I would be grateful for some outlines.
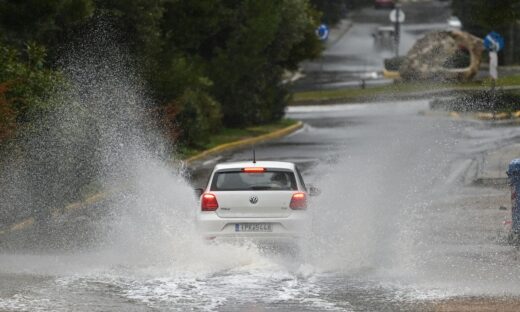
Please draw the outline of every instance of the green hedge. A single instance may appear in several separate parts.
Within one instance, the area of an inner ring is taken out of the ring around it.
[[[466,92],[456,97],[449,99],[436,99],[430,102],[430,108],[436,110],[441,110],[461,112],[512,112],[520,110],[520,93],[512,91],[506,91],[498,89],[494,91],[490,90],[483,90]]]

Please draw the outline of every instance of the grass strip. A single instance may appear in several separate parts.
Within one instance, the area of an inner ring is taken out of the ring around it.
[[[297,120],[287,119],[283,119],[278,122],[244,128],[224,128],[220,131],[210,136],[207,141],[208,143],[195,147],[182,147],[179,151],[180,156],[184,159],[191,157],[201,152],[215,147],[220,145],[245,139],[257,137],[263,135],[288,127],[297,123]]]
[[[491,88],[492,82],[489,78],[481,81],[462,82],[458,83],[452,82],[398,82],[393,84],[380,86],[368,87],[364,89],[358,88],[347,88],[328,90],[317,90],[297,92],[293,95],[292,105],[299,105],[309,103],[329,102],[333,100],[351,100],[375,97],[383,95],[400,95],[408,93],[440,90],[444,89],[473,88]],[[498,87],[513,86],[520,86],[520,75],[500,77],[495,85]]]

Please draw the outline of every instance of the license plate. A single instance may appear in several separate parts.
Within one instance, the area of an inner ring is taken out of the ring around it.
[[[235,224],[235,232],[272,232],[272,224],[268,223],[245,223],[241,224]]]

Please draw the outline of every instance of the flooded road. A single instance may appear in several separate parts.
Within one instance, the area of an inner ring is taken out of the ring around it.
[[[304,62],[301,66],[302,78],[296,81],[293,86],[294,90],[302,91],[309,90],[335,89],[348,87],[359,88],[363,80],[367,86],[389,84],[394,81],[383,77],[384,60],[395,56],[393,37],[386,37],[382,40],[376,39],[375,35],[380,27],[393,29],[394,25],[390,21],[388,17],[390,10],[367,7],[350,13],[347,20],[342,23],[338,28],[333,30],[335,37],[326,42],[326,48],[319,59]],[[406,15],[406,20],[401,26],[401,30],[399,46],[399,55],[405,56],[418,39],[430,32],[448,29],[447,19],[451,14],[451,9],[448,2],[438,1],[413,1],[404,3],[402,9]]]
[[[425,116],[419,113],[427,109],[427,100],[387,103],[290,108],[287,116],[305,121],[304,128],[288,137],[257,147],[257,158],[293,161],[301,167],[306,181],[320,187],[324,193],[314,199],[309,209],[313,220],[297,256],[275,253],[251,246],[214,245],[199,241],[193,230],[193,220],[196,204],[187,181],[164,165],[150,160],[138,168],[139,187],[107,205],[121,214],[95,223],[111,223],[100,244],[78,250],[41,252],[34,254],[23,252],[1,252],[0,257],[0,311],[288,311],[435,311],[437,302],[451,298],[494,297],[515,298],[520,295],[519,252],[504,241],[508,230],[502,223],[511,210],[499,210],[500,205],[509,207],[509,194],[506,188],[477,187],[463,184],[469,169],[468,163],[482,152],[520,137],[520,130],[513,127],[492,127],[485,123],[457,120],[441,116]],[[199,164],[193,175],[193,186],[205,180],[205,171],[219,161],[249,159],[251,151],[238,151]]]

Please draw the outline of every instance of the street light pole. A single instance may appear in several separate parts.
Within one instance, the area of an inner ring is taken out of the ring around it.
[[[400,4],[395,4],[396,16],[394,27],[395,29],[394,34],[395,54],[397,58],[399,56],[399,52],[400,34],[400,23],[399,19],[400,13],[401,7],[400,9]]]

